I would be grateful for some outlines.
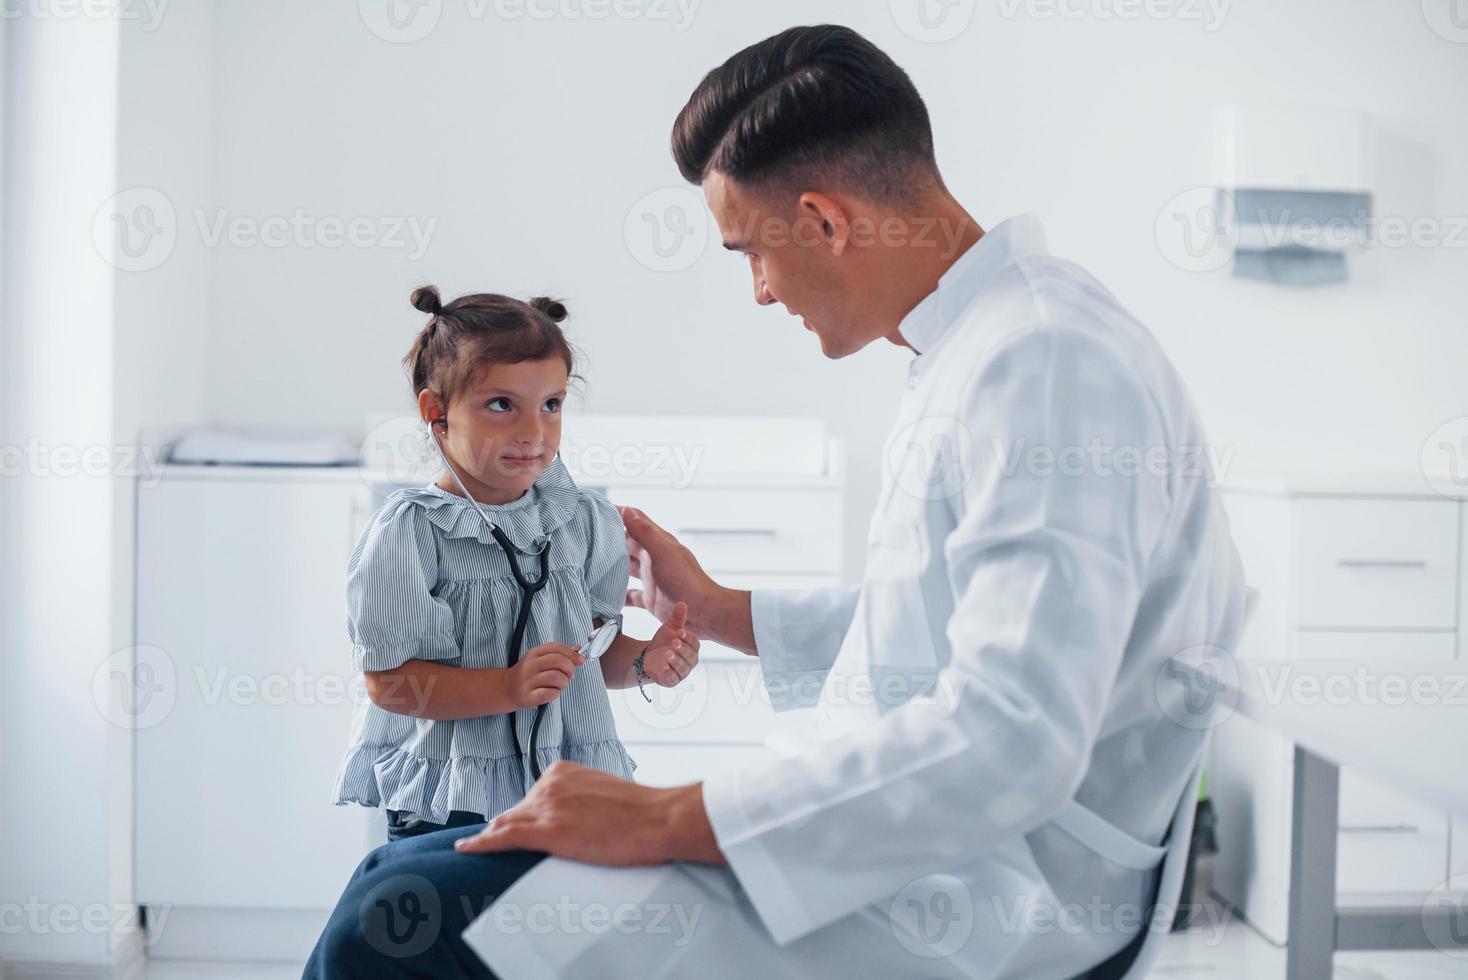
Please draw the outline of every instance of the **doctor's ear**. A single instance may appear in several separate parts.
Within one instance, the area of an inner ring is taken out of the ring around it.
[[[809,191],[802,194],[798,202],[799,222],[813,224],[819,231],[819,242],[831,248],[837,256],[843,252],[850,239],[851,225],[846,209],[835,199],[821,192]],[[796,241],[800,243],[813,244],[812,235],[808,232],[796,234]]]

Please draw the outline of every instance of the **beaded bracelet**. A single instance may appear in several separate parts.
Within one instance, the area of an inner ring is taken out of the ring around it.
[[[651,676],[645,671],[644,660],[645,654],[650,647],[650,643],[639,655],[635,660],[633,664],[636,676],[639,691],[648,703],[652,703],[652,698],[648,696],[643,688],[643,679],[652,680]]]

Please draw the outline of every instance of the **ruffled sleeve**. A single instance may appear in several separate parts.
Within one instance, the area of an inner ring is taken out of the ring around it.
[[[621,616],[626,600],[626,592],[629,580],[629,561],[626,549],[625,526],[615,506],[606,499],[596,494],[586,494],[585,498],[589,507],[588,543],[584,569],[593,617],[604,621]]]
[[[453,611],[445,600],[434,593],[438,578],[437,542],[422,508],[401,500],[391,500],[371,520],[349,562],[347,577],[348,625],[352,645],[354,669],[362,671],[394,670],[410,659],[443,661],[457,659],[461,654],[455,639]]]

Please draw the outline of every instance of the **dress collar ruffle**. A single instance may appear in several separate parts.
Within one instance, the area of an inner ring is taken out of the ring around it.
[[[488,518],[503,531],[518,548],[530,551],[537,550],[553,531],[566,523],[575,515],[581,492],[558,455],[523,497],[509,503],[497,505],[479,504],[484,516],[475,513],[475,504],[456,493],[447,492],[434,484],[398,490],[399,498],[423,507],[429,520],[450,538],[475,538],[484,543],[494,543],[494,538],[484,518]]]

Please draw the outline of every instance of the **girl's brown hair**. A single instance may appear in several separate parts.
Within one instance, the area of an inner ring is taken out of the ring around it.
[[[574,373],[575,355],[559,325],[568,315],[564,303],[547,297],[537,297],[527,302],[498,294],[470,294],[443,305],[437,288],[429,284],[414,291],[411,298],[412,306],[431,317],[402,361],[409,374],[415,399],[426,388],[437,393],[445,409],[455,396],[467,388],[481,369],[491,364],[514,363],[558,357],[564,361],[570,378],[580,378]]]

